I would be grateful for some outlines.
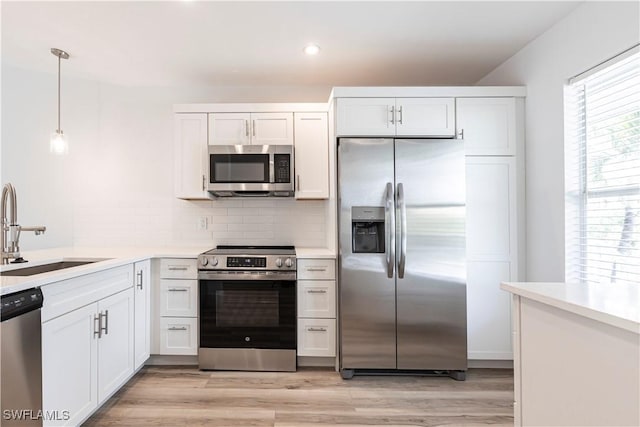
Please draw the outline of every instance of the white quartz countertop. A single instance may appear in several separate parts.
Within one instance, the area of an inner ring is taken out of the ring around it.
[[[565,283],[511,282],[503,282],[500,287],[505,291],[579,315],[639,334],[640,334],[640,285],[626,284],[587,284]]]
[[[18,264],[12,264],[0,266],[0,294],[3,295],[68,279],[151,258],[196,258],[199,254],[211,249],[211,245],[206,247],[69,247],[48,249],[33,251],[23,251],[22,256],[30,262]],[[99,259],[102,260],[80,266],[29,276],[7,276],[2,273],[10,270],[30,267],[62,261],[79,261]],[[335,253],[325,248],[296,248],[296,257],[301,258],[335,258]]]
[[[123,247],[119,248],[111,247],[68,247],[31,251],[23,251],[22,256],[29,262],[25,263],[4,265],[0,267],[0,294],[3,295],[68,279],[151,258],[194,258],[211,247]],[[101,261],[70,268],[28,276],[7,276],[2,273],[10,270],[30,267],[62,261],[80,261],[94,259],[102,259]]]

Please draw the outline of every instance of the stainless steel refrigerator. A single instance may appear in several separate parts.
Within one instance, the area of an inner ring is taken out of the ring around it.
[[[465,229],[465,169],[463,141],[458,139],[341,138],[338,143],[340,358],[342,378],[349,378],[360,372],[391,371],[433,371],[450,375],[457,380],[464,380],[467,367]]]

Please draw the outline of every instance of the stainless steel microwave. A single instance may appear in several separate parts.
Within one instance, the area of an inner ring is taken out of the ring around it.
[[[289,145],[212,145],[208,147],[209,161],[209,179],[207,190],[219,197],[227,197],[238,196],[242,197],[259,196],[291,197],[294,193],[294,169],[293,146]]]

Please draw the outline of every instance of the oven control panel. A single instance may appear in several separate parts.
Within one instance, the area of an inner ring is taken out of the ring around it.
[[[258,268],[266,268],[266,257],[235,257],[228,256],[226,264],[227,267]]]
[[[248,256],[249,255],[232,255],[218,254],[214,255],[206,254],[201,254],[198,258],[198,268],[201,270],[228,270],[263,271],[273,270],[296,271],[296,256],[288,255]]]

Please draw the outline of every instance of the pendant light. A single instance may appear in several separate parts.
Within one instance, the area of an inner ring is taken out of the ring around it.
[[[56,48],[51,48],[51,53],[58,58],[58,106],[57,127],[56,131],[51,134],[50,145],[50,152],[61,155],[68,153],[68,141],[61,128],[60,123],[60,100],[61,96],[60,87],[61,87],[60,72],[61,59],[68,59],[70,55],[66,52]]]

